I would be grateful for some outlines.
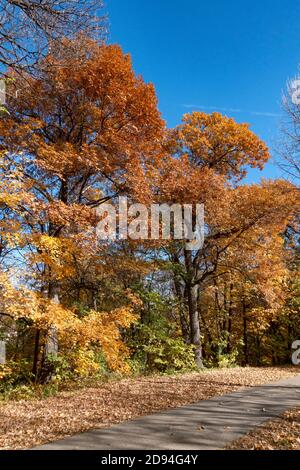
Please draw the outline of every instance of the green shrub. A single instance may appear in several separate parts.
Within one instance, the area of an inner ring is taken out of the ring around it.
[[[144,303],[144,310],[142,313],[140,322],[134,326],[127,338],[127,343],[132,352],[130,363],[131,368],[134,374],[162,372],[163,373],[182,372],[195,369],[194,354],[194,350],[192,346],[186,344],[181,336],[179,327],[172,317],[172,304],[158,293],[142,290],[139,294]]]

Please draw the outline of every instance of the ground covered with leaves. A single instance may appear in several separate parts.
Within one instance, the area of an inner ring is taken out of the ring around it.
[[[251,387],[278,380],[295,375],[295,368],[249,368],[209,370],[198,373],[173,376],[158,376],[110,381],[106,383],[100,383],[96,386],[80,390],[64,391],[51,398],[3,402],[0,406],[0,449],[23,449],[69,436],[93,428],[100,428],[161,410],[177,407],[235,391],[245,387]]]
[[[235,450],[300,450],[300,408],[297,409],[289,410],[278,419],[268,422],[257,429],[251,432],[244,437],[234,442],[228,449]]]

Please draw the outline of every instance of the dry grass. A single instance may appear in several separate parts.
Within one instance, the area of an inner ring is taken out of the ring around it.
[[[91,388],[68,392],[60,392],[54,397],[41,400],[19,401],[4,403],[0,406],[0,449],[23,449],[58,439],[93,428],[108,427],[113,424],[162,410],[177,407],[238,390],[245,387],[251,387],[278,380],[295,375],[295,368],[250,368],[215,370],[176,376],[159,376],[146,378],[132,379],[110,382]]]

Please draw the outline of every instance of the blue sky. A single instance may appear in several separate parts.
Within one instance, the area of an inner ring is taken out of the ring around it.
[[[300,0],[205,0],[106,0],[106,9],[109,15],[110,27],[110,42],[121,44],[125,52],[131,53],[135,70],[143,76],[145,80],[153,82],[156,88],[159,100],[159,107],[169,126],[175,126],[180,122],[182,115],[195,109],[201,109],[207,112],[217,110],[235,118],[239,122],[248,122],[253,130],[272,147],[278,137],[278,128],[282,120],[280,103],[287,79],[297,76],[300,59]],[[280,175],[279,168],[269,163],[263,173],[251,170],[248,181],[257,181],[262,177],[275,177]]]

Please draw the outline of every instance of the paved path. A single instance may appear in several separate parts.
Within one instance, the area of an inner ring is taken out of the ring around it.
[[[190,405],[115,425],[109,428],[94,430],[36,448],[36,449],[61,450],[182,450],[195,450],[222,449],[228,444],[264,422],[279,415],[286,410],[300,405],[300,374],[295,377],[258,387],[248,388],[240,391]]]

